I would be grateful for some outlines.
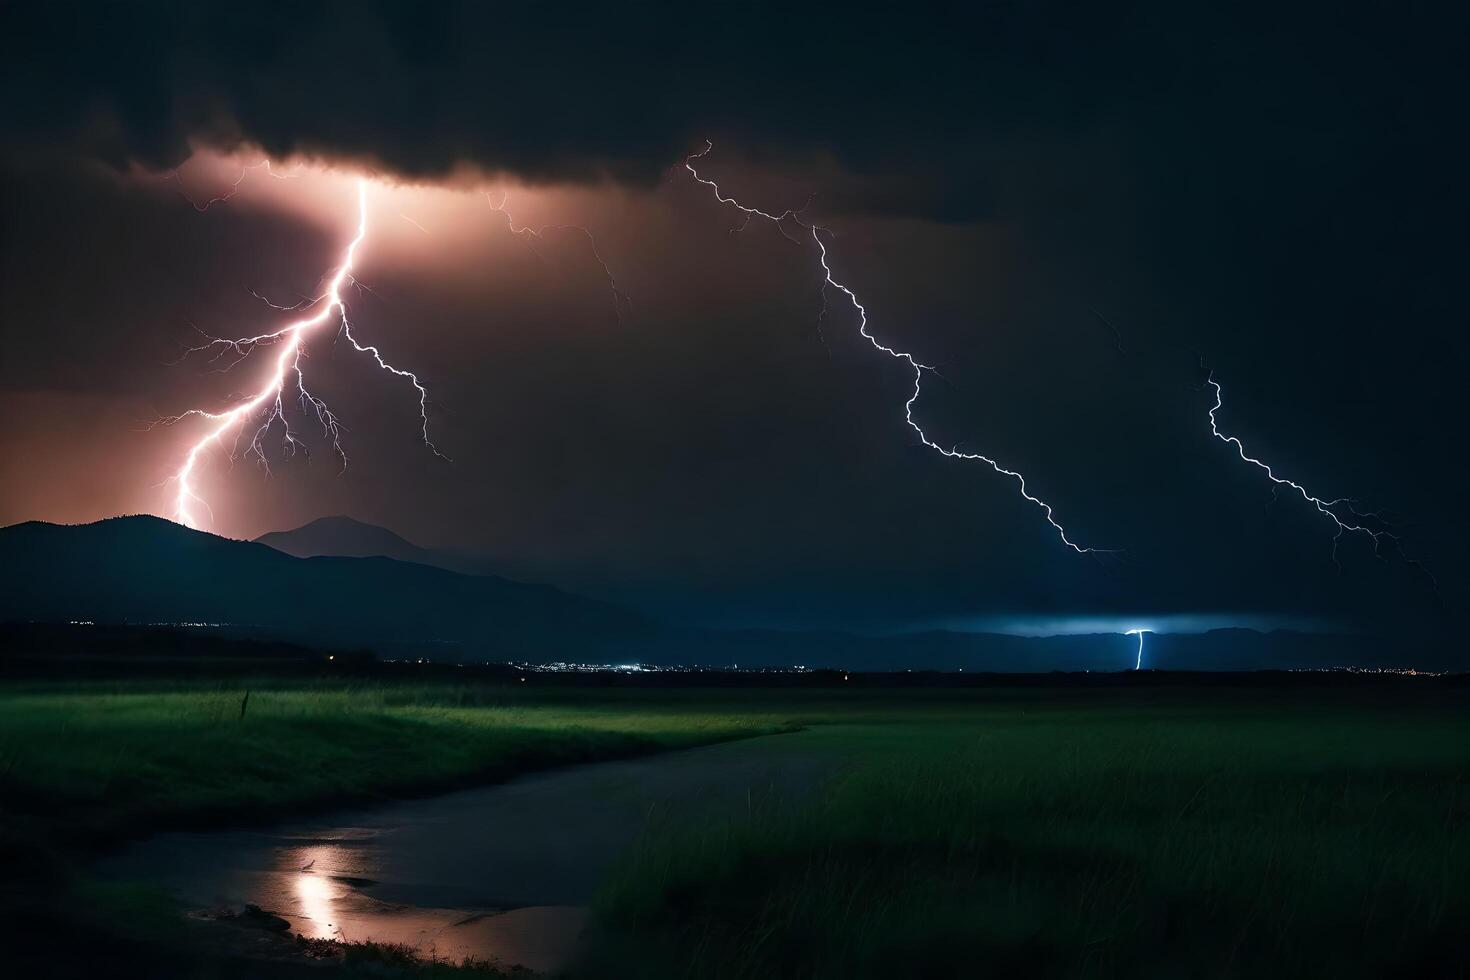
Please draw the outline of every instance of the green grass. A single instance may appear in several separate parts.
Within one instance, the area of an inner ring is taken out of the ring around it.
[[[92,685],[0,689],[0,830],[13,838],[79,843],[173,826],[260,817],[326,804],[507,777],[534,769],[634,755],[781,730],[781,719],[682,707],[675,700],[659,704],[578,697],[548,703],[506,688],[457,685],[404,686],[379,684],[254,687],[242,719],[243,687]]]
[[[815,801],[770,800],[716,825],[650,836],[602,892],[597,911],[601,928],[583,963],[587,975],[712,978],[973,976],[1142,977],[1465,976],[1470,967],[1463,939],[1470,932],[1470,719],[1458,703],[1349,703],[1341,699],[1238,691],[1152,697],[1100,692],[1041,692],[934,705],[896,704],[881,723],[868,710],[854,724],[792,737],[848,752],[845,771]]]

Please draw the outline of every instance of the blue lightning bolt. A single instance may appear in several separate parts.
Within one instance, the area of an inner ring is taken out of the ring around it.
[[[904,404],[905,421],[925,446],[950,459],[982,462],[999,474],[1015,480],[1022,497],[1042,510],[1046,519],[1067,547],[1080,554],[1108,554],[1114,551],[1082,546],[1074,542],[1056,519],[1051,505],[1030,492],[1023,474],[1003,466],[994,459],[979,453],[965,452],[953,446],[947,447],[934,441],[915,418],[914,407],[921,395],[925,373],[937,373],[936,368],[920,361],[911,353],[882,343],[869,329],[868,312],[852,289],[836,280],[829,265],[827,245],[822,236],[830,231],[815,224],[802,221],[800,214],[806,207],[777,214],[744,205],[732,197],[725,196],[716,181],[701,176],[693,162],[705,156],[712,150],[712,144],[707,141],[704,150],[686,157],[684,166],[695,181],[710,188],[719,203],[736,209],[744,215],[744,221],[734,231],[742,230],[756,217],[772,222],[779,232],[790,241],[800,244],[800,240],[788,233],[785,226],[789,222],[797,226],[815,242],[824,279],[822,288],[824,304],[822,316],[826,317],[825,300],[828,289],[835,289],[844,295],[859,315],[859,333],[875,349],[893,359],[904,362],[913,373],[913,390]]]
[[[1273,485],[1273,491],[1285,486],[1295,491],[1321,514],[1329,519],[1335,527],[1332,550],[1333,563],[1341,569],[1338,560],[1338,546],[1343,536],[1349,533],[1366,535],[1372,542],[1375,556],[1383,557],[1382,548],[1385,541],[1390,542],[1396,549],[1400,549],[1400,538],[1387,530],[1358,523],[1364,519],[1382,521],[1378,514],[1358,510],[1352,498],[1340,498],[1325,500],[1312,494],[1303,486],[1291,480],[1277,475],[1270,465],[1248,454],[1239,437],[1223,433],[1218,426],[1217,413],[1223,406],[1223,390],[1210,370],[1204,383],[1214,389],[1215,402],[1208,412],[1211,431],[1214,437],[1233,446],[1241,459],[1264,472]],[[1422,562],[1404,557],[1405,562],[1416,567],[1438,586],[1436,580]]]
[[[1135,667],[1135,670],[1141,670],[1141,662],[1144,645],[1144,635],[1152,630],[1140,628],[1125,631],[1125,635],[1136,635],[1138,638],[1138,644]]]

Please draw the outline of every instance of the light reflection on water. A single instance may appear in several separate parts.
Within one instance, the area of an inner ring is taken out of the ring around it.
[[[288,921],[291,933],[310,939],[405,945],[425,957],[456,963],[468,958],[552,973],[568,964],[587,919],[586,908],[568,904],[532,904],[516,907],[467,901],[471,894],[457,890],[441,895],[456,906],[445,907],[429,899],[438,890],[429,887],[439,873],[383,858],[404,843],[392,829],[315,826],[306,834],[276,834],[246,831],[163,834],[102,862],[102,873],[131,879],[146,876],[170,886],[185,902],[205,908],[238,910],[246,904],[256,905]],[[480,869],[487,880],[495,877],[494,865]]]
[[[345,835],[342,844],[319,844],[282,849],[274,872],[291,880],[296,914],[289,917],[298,925],[299,934],[311,939],[345,939],[341,921],[350,908],[365,904],[353,901],[351,881],[363,882],[369,878],[361,872],[363,858],[372,859],[371,835],[352,840],[354,835]]]
[[[262,907],[270,907],[291,924],[292,932],[310,939],[368,941],[406,945],[425,956],[456,962],[468,958],[521,965],[539,972],[552,972],[565,965],[586,921],[586,910],[575,906],[537,906],[509,909],[487,908],[437,908],[382,901],[373,895],[380,866],[380,834],[363,828],[340,828],[327,835],[335,841],[280,847],[275,853],[274,870],[256,877],[253,891]]]
[[[340,928],[335,924],[337,917],[334,912],[335,891],[339,886],[325,878],[307,871],[296,874],[295,890],[305,924],[300,927],[300,934],[308,938],[318,939],[341,938]]]

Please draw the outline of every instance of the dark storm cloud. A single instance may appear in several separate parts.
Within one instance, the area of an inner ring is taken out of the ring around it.
[[[300,153],[367,160],[403,175],[432,178],[467,163],[532,179],[652,181],[710,136],[767,161],[830,154],[842,171],[821,186],[829,206],[961,221],[1014,209],[1018,196],[1086,194],[1122,156],[1151,156],[1168,181],[1235,181],[1247,195],[1261,189],[1260,173],[1309,167],[1382,136],[1382,123],[1434,117],[1449,105],[1458,22],[1400,7],[1144,3],[1104,4],[996,2],[883,6],[816,4],[420,4],[364,1],[329,3],[64,3],[8,5],[3,34],[4,132],[15,149],[70,148],[122,165],[135,160],[163,170],[183,160],[193,139],[226,147],[247,140],[277,155]]]
[[[11,4],[3,44],[6,135],[19,147],[68,147],[123,165],[136,160],[162,170],[183,160],[193,139],[228,146],[244,139],[280,156],[296,152],[369,160],[405,175],[434,177],[463,162],[545,180],[611,178],[648,183],[711,135],[731,139],[746,152],[796,156],[814,152],[833,154],[855,178],[833,196],[845,203],[960,221],[993,209],[995,190],[979,168],[1005,141],[1091,125],[1153,88],[1176,88],[1187,52],[1146,46],[1137,12],[1086,4],[925,4],[854,10],[842,5],[562,4],[268,3]]]

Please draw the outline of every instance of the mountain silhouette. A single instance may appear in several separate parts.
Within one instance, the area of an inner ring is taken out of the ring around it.
[[[206,623],[259,628],[314,642],[369,644],[453,643],[475,653],[507,659],[573,649],[582,642],[634,638],[648,628],[639,614],[547,587],[490,576],[467,575],[391,557],[295,557],[260,543],[231,540],[149,516],[131,516],[77,526],[30,522],[0,528],[0,620],[39,622],[91,621],[101,623]],[[391,532],[373,529],[414,549]]]
[[[383,557],[433,566],[470,574],[478,572],[470,564],[451,555],[418,546],[386,528],[341,515],[320,518],[294,529],[270,532],[253,539],[259,543],[299,558],[322,557]]]

